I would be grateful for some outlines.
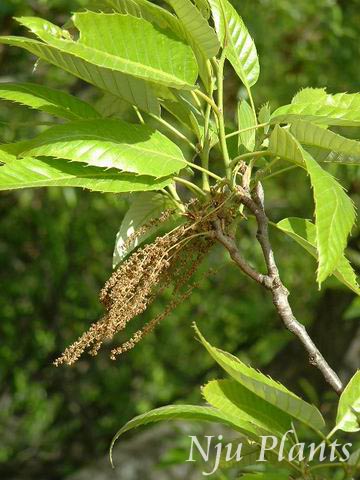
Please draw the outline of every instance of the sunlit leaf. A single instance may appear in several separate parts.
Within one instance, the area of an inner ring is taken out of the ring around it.
[[[291,426],[291,417],[276,407],[270,404],[254,393],[237,382],[232,380],[216,380],[211,381],[202,388],[202,394],[208,403],[219,410],[223,413],[232,417],[236,417],[254,425],[260,429],[262,429],[270,434],[281,435],[285,434]]]
[[[216,56],[219,50],[220,46],[216,33],[199,11],[190,0],[167,0],[176,13],[187,33],[187,37],[190,41],[194,51],[199,50],[203,53],[206,59],[210,59],[215,56]]]
[[[324,88],[314,88],[308,87],[300,90],[293,98],[291,102],[292,104],[300,103],[300,104],[304,103],[325,102],[327,97],[326,89]]]
[[[303,168],[306,168],[303,156],[303,152],[300,144],[295,140],[293,136],[289,134],[287,130],[277,125],[272,132],[270,138],[269,145],[269,149],[274,155],[297,165]]]
[[[274,225],[293,239],[310,253],[313,257],[318,258],[316,247],[316,228],[314,224],[308,220],[300,218],[292,218],[286,218]],[[358,295],[360,295],[360,290],[355,273],[350,263],[346,257],[343,254],[333,274],[335,277]]]
[[[340,397],[336,421],[336,429],[348,432],[355,432],[360,431],[360,371],[357,371],[345,388]]]
[[[117,432],[112,441],[110,449],[110,457],[112,460],[112,451],[115,443],[120,436],[130,430],[147,424],[167,420],[177,420],[200,421],[206,421],[223,424],[234,428],[233,419],[237,424],[241,424],[243,422],[228,417],[217,410],[211,407],[187,405],[171,405],[169,406],[161,407],[136,417],[128,422]]]
[[[149,22],[143,19],[127,15],[89,12],[76,13],[72,18],[73,23],[80,33],[79,39],[75,41],[65,35],[63,30],[47,21],[33,17],[22,17],[17,20],[28,28],[45,43],[59,50],[73,55],[97,66],[110,69],[139,78],[179,89],[192,89],[198,74],[195,59],[190,47],[175,37],[157,29]]]
[[[89,165],[107,168],[116,168],[123,171],[158,177],[166,176],[177,172],[186,166],[181,150],[170,140],[159,132],[147,126],[127,123],[121,120],[105,119],[101,120],[78,121],[52,127],[40,134],[28,143],[26,151],[22,154],[33,156],[48,156],[67,159],[77,162],[84,162]]]
[[[256,48],[254,42],[249,33],[242,19],[228,0],[209,0],[210,5],[215,26],[218,37],[221,44],[226,47],[226,55],[237,74],[246,87],[249,88],[257,82],[259,76],[260,70],[259,62]]]
[[[93,85],[122,99],[130,104],[136,105],[142,110],[158,115],[160,114],[160,105],[152,89],[148,83],[138,78],[132,77],[107,68],[102,68],[87,62],[80,58],[39,41],[22,37],[6,37],[0,37],[0,44],[2,43],[22,48],[42,59]]]
[[[159,26],[160,28],[169,30],[176,34],[180,38],[182,38],[183,30],[179,20],[171,13],[163,8],[147,0],[106,0],[106,3],[112,7],[116,11],[122,14],[128,14],[138,18],[142,18],[150,22]]]
[[[320,284],[336,269],[346,247],[347,239],[355,221],[355,209],[351,200],[346,194],[343,188],[332,175],[323,169],[300,144],[287,129],[276,126],[270,138],[269,149],[273,154],[298,165],[306,169],[309,174],[313,190],[315,209],[317,247],[319,266],[316,280]]]
[[[293,103],[278,108],[271,116],[272,123],[291,123],[297,120],[302,120],[325,125],[356,126],[360,126],[360,94],[351,94],[341,93],[334,95],[326,94],[325,90],[321,89],[305,89],[297,94],[294,98]]]
[[[269,103],[265,103],[260,109],[258,116],[259,123],[261,124],[270,123],[271,111]],[[264,127],[264,132],[267,133],[268,133],[270,127],[269,125]]]
[[[193,3],[189,0],[166,0],[175,11],[181,23],[183,30],[183,36],[191,46],[195,54],[199,68],[199,73],[206,87],[209,87],[211,80],[211,65],[206,61],[216,56],[220,46],[216,33]]]
[[[355,221],[355,211],[353,203],[346,194],[343,188],[330,173],[326,172],[311,156],[308,152],[304,152],[304,158],[313,189],[315,205],[316,231],[317,246],[319,266],[317,274],[317,281],[320,284],[330,275],[334,272],[343,256],[347,240]]]
[[[291,127],[291,132],[297,139],[301,143],[308,146],[317,148],[318,157],[315,159],[327,162],[331,162],[351,164],[360,164],[360,142],[346,138],[327,129],[322,128],[314,124],[307,122],[298,121],[293,123]],[[311,154],[314,150],[310,150]]]
[[[110,192],[114,193],[153,190],[160,190],[171,183],[171,178],[164,178],[157,180],[152,177],[125,173],[121,173],[117,170],[113,169],[104,170],[103,168],[93,167],[87,167],[83,165],[69,162],[59,159],[38,159],[27,157],[10,161],[8,156],[4,158],[3,154],[0,150],[0,162],[5,160],[6,164],[0,167],[0,190],[9,190],[27,188],[50,187],[78,187],[100,192]]]
[[[256,119],[252,110],[249,104],[244,100],[238,103],[237,115],[238,119],[238,129],[240,130],[248,129],[256,125]],[[254,151],[255,145],[255,134],[256,130],[254,129],[239,133],[239,146],[242,145],[250,152]]]
[[[195,325],[195,329],[203,345],[214,359],[229,375],[246,388],[267,402],[293,417],[308,425],[312,425],[316,428],[322,428],[325,424],[322,415],[316,407],[306,402],[290,391],[286,387],[270,378],[258,371],[246,365],[237,358],[229,353],[214,347],[209,344]]]

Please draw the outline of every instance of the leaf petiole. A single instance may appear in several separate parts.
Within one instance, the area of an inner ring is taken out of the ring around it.
[[[193,183],[187,180],[180,177],[174,177],[174,181],[183,185],[194,192],[197,193],[203,197],[204,196],[206,196],[206,193],[199,187]]]
[[[274,154],[269,151],[263,150],[265,151],[259,151],[246,153],[238,156],[234,158],[231,162],[230,167],[233,168],[237,165],[240,161],[250,159],[267,156],[274,156],[272,155]]]
[[[217,116],[221,115],[221,112],[216,104],[212,98],[211,98],[199,89],[198,89],[194,91],[195,94],[205,100],[212,108],[216,114]]]
[[[195,152],[199,152],[196,146],[182,133],[171,124],[162,118],[155,115],[151,113],[148,113],[150,117],[155,119],[175,135],[179,138],[186,142]]]
[[[190,166],[190,167],[200,171],[203,173],[205,173],[218,181],[222,181],[223,180],[221,177],[214,173],[208,170],[207,169],[188,161],[185,162]]]
[[[237,130],[226,135],[226,138],[230,138],[239,134],[242,133],[256,129],[263,128],[270,124],[267,122],[268,123],[264,123],[256,125],[243,129]]]

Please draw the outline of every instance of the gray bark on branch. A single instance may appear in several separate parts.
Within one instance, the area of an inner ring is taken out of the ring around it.
[[[294,315],[288,300],[289,292],[282,282],[280,276],[270,241],[268,230],[268,218],[265,211],[264,204],[264,196],[262,185],[258,182],[251,197],[250,191],[239,186],[237,190],[237,195],[241,203],[245,205],[256,218],[258,229],[257,234],[257,238],[262,250],[267,269],[267,274],[263,274],[257,271],[250,266],[240,253],[234,238],[223,230],[220,219],[214,222],[215,228],[215,237],[228,251],[232,259],[245,274],[270,291],[272,295],[273,303],[285,327],[300,340],[309,355],[309,360],[310,364],[318,368],[329,385],[334,389],[337,394],[341,393],[343,389],[342,383],[337,375],[329,365],[308,334],[304,325],[299,322]]]

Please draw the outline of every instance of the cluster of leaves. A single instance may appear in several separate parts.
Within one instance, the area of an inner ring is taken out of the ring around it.
[[[344,390],[339,400],[335,427],[326,435],[322,431],[325,426],[325,422],[319,410],[290,391],[284,386],[243,363],[236,357],[211,345],[195,326],[198,338],[211,356],[231,378],[223,380],[213,380],[202,387],[202,394],[208,405],[204,406],[184,405],[171,405],[156,409],[132,419],[119,430],[113,440],[109,454],[112,459],[112,449],[117,439],[126,432],[140,426],[165,420],[182,420],[218,423],[239,432],[245,445],[241,460],[231,460],[223,453],[221,465],[222,469],[237,467],[237,471],[258,472],[258,462],[263,437],[272,436],[278,439],[277,445],[281,445],[281,441],[290,431],[294,436],[288,438],[285,448],[286,455],[283,459],[278,456],[278,447],[266,452],[265,458],[267,463],[262,473],[249,473],[240,477],[244,479],[262,480],[297,478],[326,478],[318,476],[321,469],[340,468],[345,472],[347,478],[353,478],[359,468],[359,451],[353,451],[346,462],[337,451],[337,463],[324,465],[315,461],[310,463],[307,459],[299,458],[299,439],[295,430],[294,421],[301,427],[316,433],[318,440],[318,445],[322,443],[331,447],[331,439],[338,430],[351,433],[360,431],[359,417],[360,411],[360,372],[356,373]],[[271,473],[274,465],[279,469],[277,474]]]
[[[266,104],[257,114],[250,90],[259,77],[259,63],[254,43],[236,10],[225,0],[192,3],[188,0],[168,0],[173,13],[144,0],[100,2],[113,13],[102,13],[97,10],[75,14],[66,30],[47,21],[31,17],[20,18],[19,22],[33,33],[37,39],[22,37],[1,37],[0,42],[19,47],[99,88],[103,95],[101,101],[93,106],[66,93],[33,84],[0,84],[0,97],[46,112],[61,120],[32,139],[0,147],[0,189],[7,190],[30,187],[67,186],[86,188],[96,191],[117,193],[155,190],[161,193],[142,193],[134,202],[121,228],[116,249],[115,264],[127,256],[120,248],[134,229],[134,223],[140,226],[158,213],[169,196],[183,208],[174,185],[184,185],[201,198],[211,195],[211,188],[237,190],[240,166],[245,162],[255,171],[255,180],[286,172],[289,168],[279,168],[282,162],[291,162],[291,168],[303,169],[309,174],[315,202],[315,222],[297,218],[286,218],[274,226],[291,237],[319,260],[317,279],[320,285],[329,275],[334,275],[358,295],[359,291],[354,272],[344,255],[347,239],[355,220],[354,205],[335,178],[323,168],[328,163],[358,165],[360,156],[359,143],[351,138],[351,129],[360,125],[360,94],[328,95],[324,89],[306,89],[297,94],[291,103],[272,112]],[[225,127],[223,108],[223,70],[225,58],[229,61],[247,91],[249,102],[242,100],[238,106],[238,124],[234,132]],[[137,124],[115,118],[124,111],[124,105],[131,105],[138,117]],[[136,201],[145,211],[135,220]],[[182,124],[181,132],[169,122],[169,118]],[[181,148],[173,142],[174,135],[185,144]],[[215,160],[219,156],[224,161],[224,171]],[[194,171],[202,171],[201,187]],[[237,138],[236,146],[230,148],[231,138]]]
[[[266,104],[256,116],[251,90],[259,75],[259,63],[255,45],[242,20],[230,3],[224,0],[205,2],[200,10],[188,0],[168,2],[176,15],[149,2],[141,0],[137,2],[115,1],[102,2],[116,14],[91,11],[74,14],[68,31],[36,17],[22,17],[17,20],[38,38],[1,37],[0,42],[20,47],[98,87],[104,92],[104,99],[96,108],[66,93],[33,84],[1,84],[0,97],[43,111],[67,122],[46,129],[33,139],[1,147],[1,159],[4,164],[0,172],[0,189],[48,186],[76,186],[104,192],[162,190],[175,182],[184,183],[190,166],[203,172],[203,192],[208,190],[209,178],[222,179],[216,174],[208,170],[210,150],[220,149],[226,168],[226,177],[236,185],[239,164],[245,159],[264,164],[266,157],[273,157],[258,174],[264,179],[278,161],[287,161],[307,171],[310,177],[315,203],[315,224],[299,219],[286,219],[278,226],[313,253],[314,247],[319,263],[317,278],[320,285],[330,274],[335,274],[355,292],[359,292],[355,276],[343,253],[355,219],[354,207],[341,186],[321,165],[327,163],[358,164],[360,156],[359,143],[335,132],[333,127],[352,127],[360,125],[360,96],[356,94],[329,95],[324,89],[306,89],[298,93],[290,104],[271,112]],[[228,152],[226,135],[222,107],[223,99],[222,70],[225,57],[229,61],[248,92],[250,105],[244,99],[238,105],[238,153],[231,159]],[[186,159],[189,150],[180,148],[158,129],[148,125],[154,119],[186,142],[202,160],[202,167]],[[138,113],[139,123],[134,125],[112,117],[122,103],[127,101]],[[184,123],[185,135],[164,119],[165,112]],[[216,89],[218,100],[217,105],[212,97]],[[208,22],[211,14],[215,30]]]

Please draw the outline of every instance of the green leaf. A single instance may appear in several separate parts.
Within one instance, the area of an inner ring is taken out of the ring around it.
[[[200,76],[206,88],[210,88],[211,78],[211,66],[208,61],[218,53],[220,46],[216,33],[193,3],[189,0],[166,0],[176,13],[180,21],[183,31],[182,37],[191,45],[196,57],[199,69]]]
[[[261,447],[249,439],[242,437],[241,436],[237,442],[237,440],[233,441],[233,445],[234,444],[242,443],[241,454],[241,459],[236,459],[236,457],[228,458],[227,451],[223,449],[221,453],[220,465],[219,465],[221,469],[228,469],[236,467],[237,470],[254,465],[256,465],[258,459],[261,452]]]
[[[258,115],[258,119],[260,124],[268,123],[270,122],[271,112],[270,106],[268,102],[261,107]],[[264,133],[267,134],[270,128],[270,126],[266,126],[265,128],[264,126]]]
[[[90,63],[101,67],[110,69],[142,79],[179,89],[193,89],[198,74],[196,62],[191,48],[178,39],[174,35],[156,28],[149,22],[141,18],[118,14],[107,14],[91,12],[76,13],[72,18],[73,24],[79,31],[80,36],[78,42],[60,35],[62,35],[64,31],[47,21],[32,17],[22,17],[17,20],[28,28],[43,41],[61,51],[72,54]]]
[[[260,70],[259,62],[255,45],[242,19],[228,0],[209,0],[216,31],[221,45],[226,46],[226,56],[232,65],[235,71],[247,89],[254,85],[257,81],[259,76]]]
[[[195,42],[192,33],[188,31],[183,23],[171,13],[163,8],[146,0],[107,0],[107,3],[120,13],[127,14],[140,18],[142,18],[158,26],[163,29],[168,29],[191,46],[196,56],[199,68],[199,73],[204,82],[205,85],[209,85],[210,80],[209,75],[209,71],[206,64],[206,56]],[[158,87],[154,86],[153,87],[160,98],[164,92],[158,92]],[[207,4],[207,0],[202,0],[203,2]],[[196,16],[200,13],[196,12]]]
[[[147,126],[127,123],[121,120],[103,119],[99,120],[78,121],[52,127],[40,134],[28,143],[27,148],[22,155],[39,156],[50,156],[80,162],[84,162],[89,165],[107,168],[116,168],[123,171],[156,177],[163,177],[177,172],[186,166],[181,150],[166,137],[159,132]]]
[[[116,236],[115,248],[113,258],[113,269],[130,253],[139,245],[162,228],[162,225],[155,225],[147,230],[142,234],[130,242],[132,243],[127,243],[127,239],[136,232],[139,228],[147,223],[160,217],[161,213],[168,209],[176,210],[176,204],[168,197],[160,193],[146,192],[135,196],[132,200],[130,206],[123,219],[119,230]]]
[[[356,218],[353,202],[346,194],[342,186],[336,181],[334,177],[320,167],[320,166],[311,156],[308,152],[304,152],[304,158],[313,189],[315,205],[316,231],[317,246],[319,265],[317,276],[317,281],[320,284],[330,275],[334,272],[343,256],[347,244],[347,240]]]
[[[313,257],[318,258],[316,247],[316,226],[308,220],[291,217],[282,220],[276,224],[272,224],[280,230],[288,235],[309,252]],[[355,273],[350,263],[346,257],[343,254],[333,274],[337,279],[358,295],[360,295],[360,290]]]
[[[7,163],[7,161],[17,160],[17,156],[21,154],[27,147],[28,149],[29,141],[30,140],[24,140],[26,141],[21,141],[13,143],[4,144],[0,145],[1,158],[0,162]],[[4,154],[6,158],[4,158]]]
[[[128,422],[117,432],[112,441],[110,449],[110,457],[112,462],[112,451],[115,443],[120,436],[130,430],[147,424],[167,420],[179,420],[202,421],[206,421],[218,423],[233,427],[232,419],[228,418],[220,412],[210,407],[187,405],[171,405],[169,406],[161,407],[136,417]]]
[[[178,18],[163,8],[146,0],[108,0],[105,2],[116,11],[122,14],[127,14],[135,17],[142,18],[155,25],[157,25],[162,29],[168,30],[174,33],[178,38],[183,40],[188,43],[188,40],[183,26]],[[151,86],[159,98],[168,98],[172,99],[173,95],[165,90],[167,88],[150,82]]]
[[[216,348],[209,344],[202,335],[195,324],[195,329],[203,345],[214,359],[229,375],[246,388],[267,402],[293,417],[308,425],[321,429],[325,424],[323,417],[317,408],[301,399],[292,392],[291,392],[284,386],[243,363],[237,358],[229,353]]]
[[[11,161],[9,154],[4,155],[4,152],[0,151],[0,162],[5,161],[5,165],[0,166],[0,190],[9,190],[27,188],[50,187],[78,187],[100,192],[110,192],[114,193],[138,191],[153,190],[160,190],[171,183],[171,178],[164,178],[157,180],[152,177],[121,173],[114,169],[105,170],[101,168],[92,167],[88,167],[58,159],[38,159],[27,157],[20,160],[16,159]]]
[[[250,128],[256,126],[256,118],[254,118],[254,114],[249,104],[244,100],[238,103],[237,115],[238,117],[238,129],[245,129]],[[255,145],[255,136],[256,130],[254,129],[246,132],[239,133],[239,146],[242,145],[250,152],[254,151]]]
[[[202,113],[195,108],[191,101],[188,97],[188,92],[173,94],[173,98],[161,102],[161,104],[165,110],[166,110],[178,119],[191,133],[195,133],[198,138],[201,138],[201,132],[200,123],[203,123]]]
[[[114,71],[110,69],[101,68],[71,54],[62,51],[38,41],[21,37],[6,37],[0,37],[0,44],[2,43],[22,48],[42,59],[93,85],[122,99],[130,104],[136,105],[142,110],[156,115],[160,115],[160,105],[150,85],[146,82],[140,79]]]
[[[358,468],[360,464],[360,449],[356,449],[351,455],[347,463],[349,465],[353,468],[356,467]]]
[[[277,435],[281,436],[287,432],[291,426],[291,417],[276,407],[270,404],[243,386],[239,383],[232,380],[216,380],[210,382],[202,388],[202,393],[204,397],[209,404],[228,416],[239,419],[254,425],[261,430]]]
[[[325,149],[318,147],[306,146],[305,144],[305,148],[314,159],[319,163],[334,163],[348,165],[360,165],[360,156],[351,154],[347,154],[335,151]]]
[[[190,0],[166,0],[174,10],[185,30],[187,39],[188,39],[195,52],[200,49],[206,60],[216,56],[219,50],[220,46],[216,33],[199,11]]]
[[[346,138],[329,130],[320,127],[314,124],[307,122],[297,121],[292,124],[291,128],[291,132],[297,139],[302,144],[320,149],[319,155],[321,151],[325,153],[322,157],[324,162],[331,162],[351,164],[360,164],[360,142]],[[314,150],[310,150],[311,154]]]
[[[97,101],[95,105],[97,109],[103,117],[119,117],[119,118],[123,117],[130,112],[135,113],[131,105],[120,98],[112,94],[108,93],[104,93],[102,97]]]
[[[54,116],[70,120],[93,118],[100,118],[99,113],[89,104],[67,93],[40,85],[29,83],[0,83],[0,98],[21,104],[37,110],[43,111]]]
[[[206,421],[221,423],[228,425],[232,425],[227,417],[217,410],[211,407],[190,405],[170,405],[155,409],[135,417],[124,425],[115,435],[113,442],[115,442],[117,438],[128,431],[141,426],[165,420],[183,420]]]
[[[347,432],[355,432],[360,431],[360,371],[357,371],[345,388],[340,397],[336,421],[336,430],[341,430]]]
[[[327,95],[326,90],[325,88],[316,88],[306,87],[308,88],[301,89],[293,98],[291,102],[292,104],[298,103],[302,104],[303,103],[326,102]]]
[[[151,23],[158,25],[160,28],[170,30],[181,39],[184,33],[184,32],[179,20],[173,15],[170,12],[159,6],[146,0],[106,0],[106,3],[112,7],[116,11],[122,14],[126,14],[146,20]]]
[[[276,126],[270,138],[269,149],[275,155],[303,167],[308,171],[313,189],[315,209],[317,240],[317,248],[319,264],[317,279],[319,285],[330,275],[334,272],[342,256],[347,243],[347,239],[355,220],[355,210],[352,201],[346,194],[342,186],[337,182],[335,178],[323,169],[286,129]]]
[[[269,149],[271,153],[299,166],[303,168],[307,168],[306,167],[303,156],[303,151],[299,143],[295,140],[293,136],[289,134],[287,130],[276,125],[270,137],[269,145]]]
[[[297,120],[304,120],[320,124],[327,125],[360,126],[360,94],[349,94],[341,93],[334,95],[326,94],[325,90],[321,89],[311,90],[313,89],[307,89],[302,91],[294,97],[293,103],[278,108],[271,116],[272,123],[291,123]]]
[[[343,93],[338,93],[334,95],[326,93],[326,88],[306,88],[299,91],[293,98],[291,103],[296,104],[315,103],[319,103],[325,105],[334,106],[356,110],[360,109],[360,94],[358,93],[353,94]]]
[[[207,0],[194,0],[194,2],[196,6],[201,13],[205,19],[209,20],[210,16],[211,16],[211,12],[209,4]]]

